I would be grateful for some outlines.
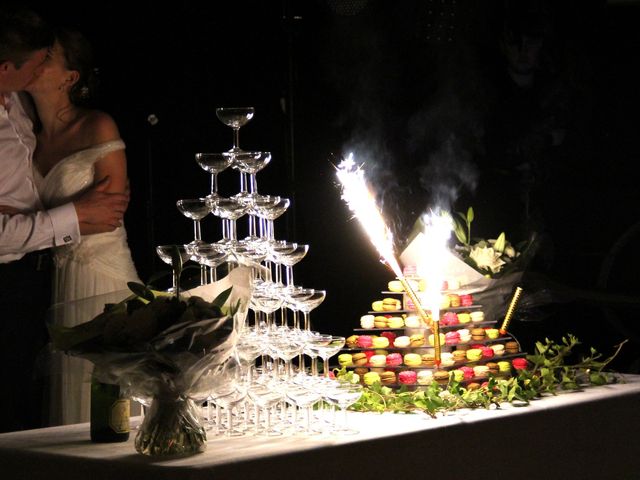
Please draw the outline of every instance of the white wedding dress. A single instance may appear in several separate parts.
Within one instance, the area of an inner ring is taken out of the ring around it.
[[[112,232],[83,236],[78,244],[53,248],[54,261],[52,321],[60,322],[67,326],[73,326],[90,320],[102,311],[105,304],[120,301],[128,295],[127,281],[139,281],[128,245],[124,226]],[[108,153],[124,149],[126,145],[120,140],[114,140],[79,151],[59,161],[44,177],[34,168],[34,178],[43,204],[47,209],[66,203],[94,184],[94,163]],[[50,410],[50,425],[88,422],[90,415],[90,379],[93,366],[89,361],[65,355],[54,355],[52,364]]]

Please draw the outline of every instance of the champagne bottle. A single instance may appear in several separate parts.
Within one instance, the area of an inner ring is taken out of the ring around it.
[[[95,375],[92,376],[91,391],[90,433],[91,441],[103,443],[108,442],[119,442],[128,441],[130,429],[129,423],[130,401],[126,398],[121,398],[119,386],[100,382]]]

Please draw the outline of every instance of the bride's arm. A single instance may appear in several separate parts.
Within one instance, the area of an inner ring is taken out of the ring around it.
[[[95,162],[94,167],[94,183],[98,183],[106,177],[109,177],[108,186],[103,190],[108,193],[129,193],[129,186],[127,174],[127,162],[124,150],[117,150],[106,154]],[[86,135],[90,138],[92,144],[97,145],[121,138],[117,126],[112,118],[107,113],[96,111],[92,111],[88,116],[84,126]],[[93,222],[89,219],[81,223],[81,230],[83,234],[99,233],[103,231],[102,226]]]

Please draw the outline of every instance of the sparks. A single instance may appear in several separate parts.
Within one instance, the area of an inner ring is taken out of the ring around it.
[[[376,204],[375,198],[366,181],[362,166],[355,163],[352,152],[337,167],[337,176],[342,186],[342,193],[341,197],[367,234],[380,256],[382,261],[388,265],[398,277],[402,277],[402,271],[395,257],[393,246],[393,237],[383,218],[381,213]]]
[[[450,237],[452,229],[452,220],[449,214],[436,209],[436,210],[424,215],[422,219],[424,226],[421,249],[423,255],[417,267],[418,274],[426,280],[427,287],[424,295],[425,299],[424,303],[431,312],[434,321],[438,321],[441,301],[441,287],[444,283],[445,257],[444,253],[447,248],[447,243]]]

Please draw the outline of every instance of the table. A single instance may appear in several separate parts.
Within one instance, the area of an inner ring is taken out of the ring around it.
[[[184,458],[151,459],[135,453],[133,443],[134,431],[129,442],[117,444],[92,444],[88,439],[88,424],[75,425],[0,434],[0,479],[54,480],[59,479],[121,480],[208,479],[329,479],[431,478],[441,475],[451,479],[465,478],[514,479],[640,479],[640,376],[625,376],[626,383],[603,386],[536,400],[524,408],[505,405],[501,409],[460,411],[434,419],[422,414],[405,415],[348,412],[350,425],[360,429],[360,434],[349,436],[211,438],[205,453]]]

